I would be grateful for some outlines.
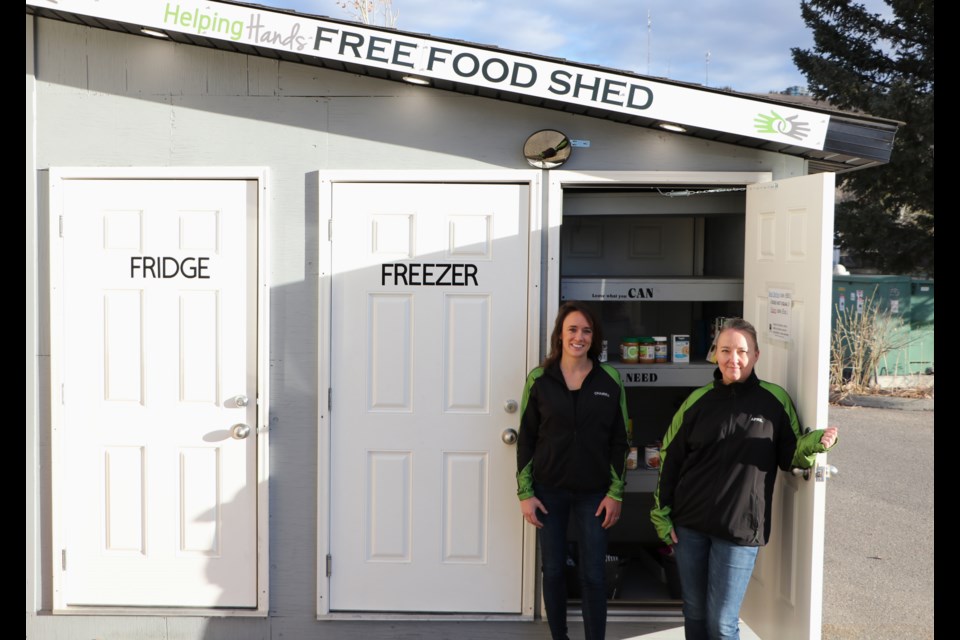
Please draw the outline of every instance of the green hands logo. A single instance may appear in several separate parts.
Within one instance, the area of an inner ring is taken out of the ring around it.
[[[760,114],[754,119],[754,126],[759,133],[773,133],[782,134],[798,140],[803,140],[808,135],[810,128],[806,122],[797,122],[797,115],[786,118],[771,110],[770,115]]]

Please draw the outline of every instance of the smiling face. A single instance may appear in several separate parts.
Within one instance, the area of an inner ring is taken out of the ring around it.
[[[562,352],[563,358],[586,358],[591,347],[593,335],[593,329],[584,314],[578,311],[572,311],[563,320],[561,339],[562,343]]]
[[[733,329],[725,329],[719,336],[717,342],[717,362],[722,376],[723,384],[729,384],[745,381],[750,375],[759,356],[759,351],[751,336],[744,331]]]

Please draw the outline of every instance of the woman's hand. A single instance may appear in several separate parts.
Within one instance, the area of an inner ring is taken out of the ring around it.
[[[531,524],[537,528],[542,528],[543,524],[537,516],[537,510],[541,511],[545,514],[549,513],[539,499],[534,497],[519,501],[524,520]]]
[[[601,502],[595,514],[598,518],[603,512],[604,518],[601,526],[605,529],[612,527],[619,519],[622,506],[620,502],[606,495]]]
[[[820,441],[823,446],[828,449],[834,444],[837,438],[837,427],[829,427],[825,429]]]

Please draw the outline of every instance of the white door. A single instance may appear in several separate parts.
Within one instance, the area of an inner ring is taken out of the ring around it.
[[[500,440],[503,430],[516,427],[518,416],[509,401],[519,401],[526,371],[528,218],[529,188],[516,185],[422,184],[333,184],[333,219],[331,475],[331,610],[350,611],[520,613],[522,524],[516,499],[515,448]]]
[[[248,181],[64,180],[62,220],[62,314],[56,321],[62,336],[61,424],[55,424],[61,463],[55,471],[55,519],[65,548],[57,549],[64,605],[204,607],[256,607],[256,578],[256,390],[256,183]]]
[[[761,355],[757,367],[759,377],[782,385],[793,397],[803,428],[826,428],[827,422],[831,276],[833,229],[834,174],[820,174],[753,185],[747,188],[745,255],[744,316],[758,328]],[[821,633],[825,484],[811,472],[809,481],[781,472],[777,481],[771,539],[760,552],[742,611],[742,618],[761,638],[781,640],[819,639]],[[825,464],[825,455],[821,455],[818,464]]]

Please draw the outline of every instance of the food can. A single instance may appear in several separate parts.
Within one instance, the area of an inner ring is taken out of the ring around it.
[[[648,445],[644,447],[644,464],[647,469],[659,469],[660,465],[660,446],[653,444],[655,445]]]
[[[638,468],[638,447],[631,447],[628,454],[626,461],[626,468],[632,470]]]

